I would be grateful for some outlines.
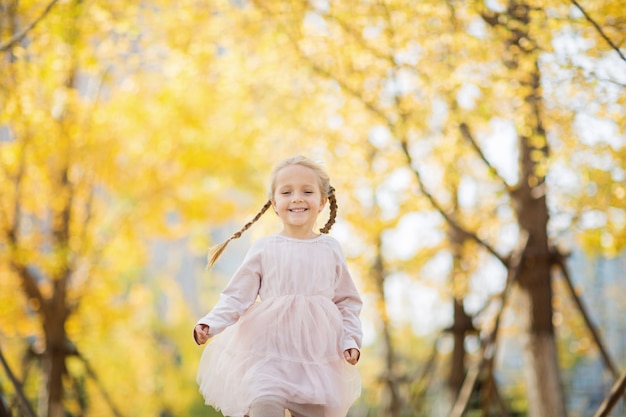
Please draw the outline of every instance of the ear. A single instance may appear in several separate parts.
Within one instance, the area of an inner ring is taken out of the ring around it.
[[[275,213],[277,214],[276,203],[275,199],[273,197],[271,200],[272,207]]]
[[[320,212],[324,209],[327,202],[328,202],[328,198],[327,196],[323,196],[321,199],[319,212]]]

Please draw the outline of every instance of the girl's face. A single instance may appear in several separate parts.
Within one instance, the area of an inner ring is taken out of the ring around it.
[[[325,205],[327,198],[322,194],[316,173],[310,168],[296,164],[283,167],[276,175],[272,200],[272,204],[283,224],[283,233],[289,236],[301,238],[309,238],[313,235],[312,231],[318,215]]]

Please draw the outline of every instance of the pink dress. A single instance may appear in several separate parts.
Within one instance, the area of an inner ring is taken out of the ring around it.
[[[362,332],[359,318],[362,302],[347,268],[346,262],[338,242],[327,234],[308,240],[300,240],[276,234],[262,238],[252,245],[242,264],[231,279],[214,309],[197,322],[210,325],[210,336],[221,334],[209,342],[202,355],[197,376],[199,387],[207,404],[213,406],[227,416],[241,417],[246,414],[252,401],[263,396],[277,397],[297,404],[315,404],[324,406],[326,417],[345,417],[350,406],[361,393],[361,379],[356,367],[347,363],[343,357],[344,349],[361,348]]]

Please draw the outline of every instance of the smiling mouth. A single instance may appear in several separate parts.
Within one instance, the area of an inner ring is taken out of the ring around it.
[[[299,213],[307,211],[309,209],[303,208],[297,208],[295,209],[289,209],[290,212]]]

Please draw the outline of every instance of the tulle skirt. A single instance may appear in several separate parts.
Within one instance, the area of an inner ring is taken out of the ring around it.
[[[324,405],[326,417],[345,417],[350,406],[361,393],[361,380],[357,369],[345,361],[340,345],[342,326],[341,316],[335,304],[329,299],[319,296],[290,295],[270,298],[254,305],[243,315],[239,321],[209,342],[201,358],[197,377],[197,381],[205,402],[230,417],[243,417],[248,411],[253,400],[267,396],[281,398],[291,403]]]

